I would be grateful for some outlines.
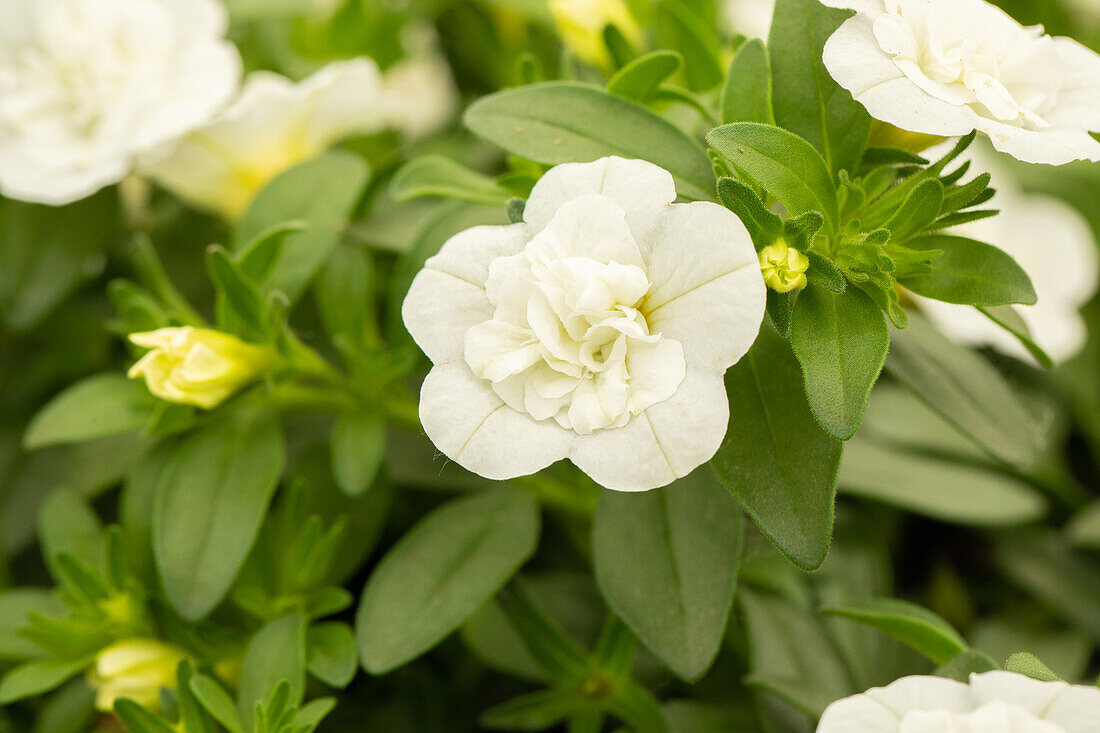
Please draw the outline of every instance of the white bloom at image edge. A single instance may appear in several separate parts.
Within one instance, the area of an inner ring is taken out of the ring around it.
[[[490,479],[505,479],[532,473],[566,457],[604,487],[625,491],[646,490],[668,484],[713,457],[730,421],[723,374],[750,349],[764,317],[766,294],[757,256],[743,223],[727,209],[708,202],[678,204],[672,175],[649,162],[610,157],[590,163],[558,165],[546,173],[533,189],[521,222],[506,226],[476,226],[451,238],[416,277],[403,304],[403,322],[434,365],[421,390],[420,415],[426,434],[444,454],[466,468]]]
[[[1100,730],[1100,689],[1057,682],[1043,682],[1012,672],[992,671],[970,676],[969,684],[939,677],[925,676],[904,677],[883,688],[878,688],[835,702],[827,708],[820,720],[817,733],[1093,733]]]
[[[965,236],[994,245],[1011,255],[1030,277],[1038,298],[1036,304],[1029,306],[1012,306],[1027,325],[1034,341],[1056,362],[1064,362],[1081,351],[1087,340],[1087,326],[1079,311],[1095,295],[1100,284],[1100,259],[1092,229],[1083,215],[1060,199],[1025,191],[992,152],[974,145],[966,155],[974,163],[972,170],[990,172],[997,194],[990,205],[1002,212],[996,216],[956,227],[945,233]],[[987,346],[1029,362],[1035,361],[1018,339],[973,307],[947,303],[912,295],[920,308],[942,332],[964,345]]]
[[[225,8],[215,0],[1,0],[0,5],[0,193],[11,198],[54,205],[71,203],[119,181],[130,172],[135,156],[207,122],[236,93],[242,64],[235,47],[224,38],[229,23]]]
[[[912,132],[951,137],[977,130],[987,135],[997,149],[1028,163],[1063,164],[1077,159],[1100,160],[1100,144],[1088,132],[1100,130],[1100,56],[1071,38],[1045,36],[1041,27],[1025,27],[985,0],[820,0],[827,6],[857,10],[826,42],[823,60],[830,74],[878,119]]]

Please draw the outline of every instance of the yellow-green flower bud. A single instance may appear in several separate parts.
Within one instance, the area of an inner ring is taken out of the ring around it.
[[[128,339],[136,345],[151,349],[128,372],[130,378],[144,377],[150,392],[167,401],[212,409],[247,384],[256,380],[271,367],[274,361],[274,352],[268,347],[248,344],[231,335],[212,330],[189,327],[180,327],[133,334]]]
[[[642,31],[623,0],[549,0],[549,7],[563,42],[577,57],[586,62],[605,69],[611,69],[612,59],[604,39],[604,29],[610,25],[615,26],[627,41],[636,46],[640,46],[642,41]]]
[[[759,251],[760,264],[765,283],[770,288],[780,293],[785,293],[804,288],[807,282],[805,274],[809,266],[809,260],[802,252],[789,246],[786,242],[781,239]]]
[[[103,649],[96,655],[93,669],[88,674],[89,685],[95,690],[95,707],[102,712],[111,712],[117,698],[127,698],[155,710],[159,705],[161,688],[175,688],[178,663],[186,657],[182,650],[154,639],[143,639],[137,638],[117,642]]]

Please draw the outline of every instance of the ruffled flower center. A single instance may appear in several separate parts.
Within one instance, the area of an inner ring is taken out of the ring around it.
[[[874,34],[881,49],[892,56],[899,69],[914,83],[929,94],[957,106],[968,106],[982,116],[1033,130],[1049,127],[1043,115],[1056,104],[1059,92],[1058,80],[1063,77],[1062,64],[1052,38],[1044,34],[1042,27],[1022,28],[1000,10],[986,3],[954,0],[886,0],[886,11],[874,20]]]
[[[625,224],[621,233],[626,240],[614,245],[634,254],[639,264],[625,264],[612,258],[604,260],[582,255],[575,243],[564,243],[556,233],[554,221],[518,255],[500,258],[491,263],[487,292],[495,317],[467,332],[464,357],[476,376],[491,382],[495,391],[508,405],[539,420],[551,419],[583,436],[600,429],[620,427],[647,408],[670,397],[683,379],[685,368],[681,344],[651,332],[644,313],[644,302],[651,285]],[[608,207],[622,221],[622,212],[608,201]],[[567,206],[555,219],[571,218]],[[606,240],[599,248],[606,251]]]

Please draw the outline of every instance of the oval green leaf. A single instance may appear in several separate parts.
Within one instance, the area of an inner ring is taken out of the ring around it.
[[[676,179],[680,194],[697,199],[713,200],[715,181],[710,161],[702,147],[671,123],[646,108],[592,86],[571,82],[547,82],[501,91],[478,100],[467,109],[464,118],[466,126],[479,136],[519,156],[545,164],[590,161],[610,155],[646,160],[668,170]]]
[[[356,620],[360,657],[366,669],[374,674],[382,674],[400,666],[432,648],[464,622],[513,576],[536,549],[540,524],[537,504],[530,496],[506,487],[487,491],[451,502],[431,513],[404,536],[382,559],[365,587]]]
[[[666,487],[638,494],[602,491],[593,522],[593,559],[596,582],[609,605],[647,647],[684,680],[697,679],[709,668],[720,646],[733,598],[740,560],[742,518],[735,504],[705,467]]]

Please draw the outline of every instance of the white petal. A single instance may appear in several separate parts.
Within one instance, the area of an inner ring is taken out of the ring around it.
[[[464,363],[454,362],[434,367],[425,379],[421,392],[420,415],[426,434],[442,452],[468,470],[490,479],[501,480],[534,473],[565,457],[568,453],[573,435],[551,420],[538,421],[507,406],[491,388],[488,382],[476,378]]]
[[[464,353],[467,364],[477,377],[497,382],[524,371],[542,360],[542,355],[531,331],[496,320],[488,320],[466,331]]]
[[[4,196],[19,200],[56,206],[66,205],[90,196],[105,187],[121,180],[128,173],[128,161],[116,157],[97,159],[82,167],[46,167],[38,160],[27,155],[27,151],[14,144],[0,143],[0,191]]]
[[[686,365],[683,347],[679,342],[666,337],[653,344],[635,343],[631,345],[626,358],[626,367],[629,375],[631,399],[635,410],[648,408],[671,397],[683,381],[686,371]]]
[[[588,194],[600,194],[611,199],[624,210],[627,222],[636,238],[645,232],[660,209],[676,199],[675,185],[671,174],[658,166],[645,161],[610,156],[588,163],[571,163],[554,166],[537,182],[526,204],[523,218],[536,233],[548,224],[560,207],[572,200]]]
[[[310,107],[309,120],[304,134],[307,147],[323,150],[342,139],[353,135],[376,132],[387,126],[381,98],[381,75],[373,59],[359,58],[344,62],[330,64],[303,83],[310,87],[309,99]]]
[[[949,679],[929,676],[910,676],[898,680],[885,687],[871,689],[865,694],[895,713],[900,718],[910,711],[925,710],[945,710],[957,713],[968,712],[973,708],[969,685]]]
[[[1085,130],[1059,128],[1034,131],[979,117],[975,127],[987,135],[996,149],[1024,162],[1039,164],[1061,165],[1078,160],[1100,161],[1100,143],[1094,139]]]
[[[1066,691],[1068,685],[1063,682],[1042,682],[1017,673],[996,670],[978,674],[970,674],[970,688],[975,709],[993,701],[1004,701],[1023,709],[1037,717],[1042,717],[1054,700]]]
[[[177,33],[192,37],[219,37],[225,35],[229,27],[229,15],[225,6],[217,0],[160,0],[173,16]]]
[[[624,427],[600,430],[590,435],[577,437],[569,457],[582,470],[602,486],[619,491],[642,491],[660,487],[688,474],[715,454],[725,434],[728,424],[729,408],[722,376],[693,368],[689,361],[684,380],[673,396],[635,417]]]
[[[1061,59],[1064,77],[1055,108],[1043,115],[1055,127],[1082,128],[1100,132],[1100,55],[1071,38],[1059,37],[1054,39],[1055,47]]]
[[[1044,716],[1044,720],[1062,726],[1066,733],[1090,733],[1100,730],[1100,688],[1074,685],[1066,689],[1054,702]]]
[[[956,106],[928,94],[907,78],[891,57],[881,50],[875,37],[872,20],[864,15],[856,15],[843,23],[827,41],[824,50],[823,61],[831,76],[865,106],[872,117],[892,124],[904,130],[934,135],[955,136],[969,133],[981,118],[968,108]]]
[[[867,695],[860,694],[834,702],[826,710],[820,720],[816,733],[899,733],[899,718],[890,710]]]
[[[645,264],[638,246],[625,220],[625,213],[613,200],[601,195],[585,195],[563,204],[544,229],[535,237],[534,242],[545,242],[555,258],[576,257],[588,258],[604,264],[612,262],[644,268]]]
[[[756,339],[766,306],[766,291],[757,256],[749,235],[741,221],[729,210],[707,201],[668,206],[642,245],[652,286],[643,307],[651,331],[681,342],[690,365],[722,373],[746,353]]]

